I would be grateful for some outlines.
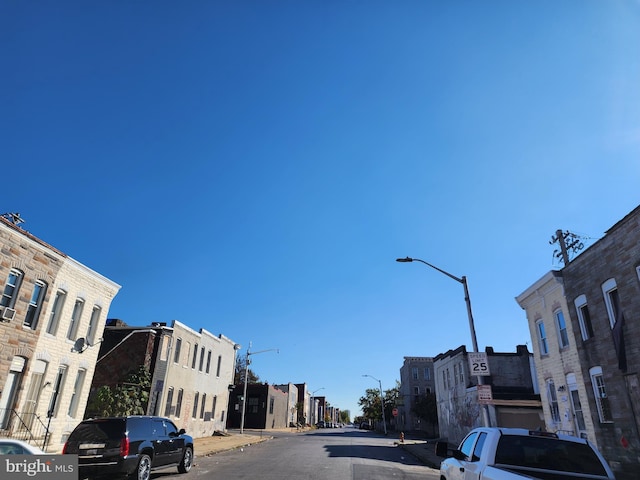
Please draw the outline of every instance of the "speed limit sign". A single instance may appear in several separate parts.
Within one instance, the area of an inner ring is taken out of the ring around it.
[[[475,376],[490,376],[489,364],[486,352],[469,352],[468,354],[470,373]]]

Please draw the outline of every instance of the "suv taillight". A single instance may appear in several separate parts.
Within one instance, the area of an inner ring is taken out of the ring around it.
[[[66,453],[68,446],[68,442],[65,442],[64,446],[63,447],[61,455],[62,454],[66,454]]]
[[[128,456],[129,454],[130,445],[128,437],[125,436],[121,441],[120,448],[120,455],[124,457]]]

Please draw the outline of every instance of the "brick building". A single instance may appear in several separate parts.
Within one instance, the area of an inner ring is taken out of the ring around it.
[[[564,288],[573,328],[573,334],[579,356],[585,383],[590,413],[598,446],[620,479],[624,474],[632,479],[640,462],[640,380],[638,376],[640,368],[640,263],[640,207],[637,207],[609,229],[603,237],[584,251],[562,269]]]
[[[4,281],[2,298],[0,302],[0,406],[0,435],[20,437],[53,453],[60,451],[68,434],[83,417],[98,351],[93,345],[101,338],[110,305],[120,286],[61,252],[5,218],[0,216],[0,281]]]
[[[437,436],[437,425],[431,425],[418,417],[415,413],[414,409],[417,403],[428,394],[435,393],[435,382],[433,368],[433,357],[413,357],[405,356],[403,365],[400,369],[400,397],[398,401],[398,415],[393,419],[396,423],[396,429],[407,431],[421,431],[433,436]]]

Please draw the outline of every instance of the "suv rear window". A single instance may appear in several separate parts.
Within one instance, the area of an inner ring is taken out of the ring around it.
[[[104,442],[107,440],[119,440],[124,437],[125,427],[125,419],[111,419],[107,420],[98,420],[80,423],[72,433],[68,440],[72,442],[76,441],[89,442]]]
[[[498,443],[495,460],[495,464],[509,465],[595,475],[602,475],[606,476],[606,472],[600,460],[592,448],[588,444],[545,437],[506,435],[502,435]]]

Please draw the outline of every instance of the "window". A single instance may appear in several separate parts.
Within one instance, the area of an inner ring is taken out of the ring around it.
[[[612,330],[615,325],[617,320],[617,316],[620,311],[620,305],[618,292],[616,283],[614,279],[609,279],[602,285],[602,289],[607,311],[610,323]]]
[[[168,418],[171,414],[171,410],[173,397],[174,389],[173,387],[170,387],[167,392],[167,396],[165,409],[164,416]]]
[[[594,367],[589,370],[594,391],[595,398],[601,424],[604,423],[612,422],[612,416],[609,402],[605,386],[601,367]]]
[[[442,378],[444,389],[448,389],[448,387],[447,383],[445,370],[442,370]]]
[[[203,394],[202,399],[200,413],[200,419],[203,419],[204,417],[206,401],[206,394],[207,393]]]
[[[213,401],[212,409],[211,413],[211,417],[214,418],[215,418],[216,407],[217,401],[217,396],[214,396]]]
[[[551,416],[553,423],[559,423],[561,422],[558,403],[557,398],[554,381],[551,379],[547,379],[547,397]]]
[[[220,354],[218,357],[217,363],[217,367],[216,376],[219,377],[220,377],[221,365],[222,360],[222,356]]]
[[[2,296],[0,300],[0,306],[9,308],[13,308],[15,304],[17,296],[23,277],[23,273],[19,270],[15,269],[11,269],[8,276]]]
[[[454,378],[454,384],[457,385],[458,383],[458,370],[459,366],[458,364],[454,364],[454,370],[453,374]]]
[[[536,323],[536,328],[538,335],[538,340],[540,352],[541,355],[546,355],[549,353],[547,339],[544,324],[542,320],[538,320]]]
[[[67,333],[67,339],[71,340],[75,340],[82,313],[84,302],[82,299],[78,298],[75,303],[69,326]]]
[[[181,409],[183,397],[183,393],[184,393],[183,389],[179,389],[178,393],[175,416],[179,418],[181,413]]]
[[[34,287],[28,307],[26,316],[23,325],[34,330],[36,329],[42,306],[45,297],[47,284],[41,281],[35,281]]]
[[[424,379],[425,380],[431,380],[431,376],[430,369],[429,367],[424,367],[423,373]]]
[[[54,382],[52,396],[49,405],[47,417],[56,417],[57,415],[60,402],[60,396],[63,390],[64,385],[66,377],[67,366],[62,364],[59,368]]]
[[[196,418],[197,416],[198,405],[199,399],[199,392],[195,392],[193,408],[192,413],[192,418]]]
[[[201,347],[200,354],[199,366],[198,370],[203,372],[204,362],[205,348],[203,347]]]
[[[576,298],[574,302],[576,309],[578,317],[581,333],[582,339],[586,340],[594,336],[590,315],[585,294],[580,296]]]
[[[47,327],[46,332],[52,335],[56,335],[59,323],[61,313],[66,297],[66,292],[59,290],[56,294],[53,305],[50,315]]]
[[[450,371],[448,367],[446,370],[446,378],[447,388],[450,388],[452,384],[451,381],[450,375]]]
[[[79,398],[81,394],[84,383],[86,373],[86,369],[79,369],[75,380],[71,399],[68,411],[68,416],[75,418],[76,416],[79,402]]]
[[[181,338],[177,338],[176,340],[174,356],[174,363],[179,363],[181,350],[182,341]]]
[[[560,348],[564,348],[568,347],[569,343],[567,328],[564,316],[562,310],[558,310],[554,314],[558,331],[558,340]]]
[[[465,456],[468,460],[472,460],[472,449],[478,434],[476,431],[464,439],[460,447],[460,450]]]
[[[195,344],[193,352],[192,363],[191,368],[194,369],[196,368],[197,357],[198,351],[198,344]]]
[[[212,351],[210,349],[207,354],[206,370],[206,374],[209,374],[210,372],[211,359],[212,355]]]
[[[274,406],[275,400],[273,396],[270,396],[269,405],[269,414],[273,414],[274,410]]]
[[[417,380],[418,378],[418,368],[416,367],[412,367],[412,378],[413,380]]]
[[[93,345],[95,340],[95,336],[100,319],[101,311],[101,307],[94,305],[92,311],[88,327],[87,329],[86,338],[89,344]]]

